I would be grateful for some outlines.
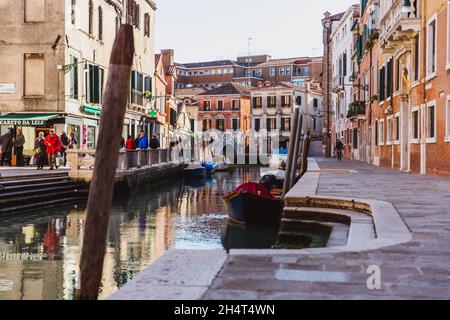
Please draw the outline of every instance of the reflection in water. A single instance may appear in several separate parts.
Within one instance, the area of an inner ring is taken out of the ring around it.
[[[197,185],[180,183],[154,191],[144,189],[126,198],[119,197],[114,200],[109,227],[102,285],[100,298],[105,298],[160,256],[168,249],[215,249],[222,248],[220,239],[222,227],[226,224],[226,212],[222,199],[224,193],[232,190],[244,181],[259,179],[259,168],[241,168],[232,173],[218,173]],[[2,218],[0,225],[0,299],[73,299],[74,291],[78,283],[77,267],[81,250],[86,214],[85,209],[81,203],[79,207],[63,207],[38,211],[9,218]]]

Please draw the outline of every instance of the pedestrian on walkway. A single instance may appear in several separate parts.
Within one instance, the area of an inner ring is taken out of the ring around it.
[[[50,129],[50,133],[45,139],[46,150],[47,152],[49,165],[51,170],[55,169],[54,168],[54,167],[59,168],[56,164],[56,154],[60,152],[61,150],[61,141],[59,137],[56,134],[54,129]]]
[[[156,150],[160,148],[160,143],[156,135],[153,135],[153,137],[150,142],[150,147],[152,150]]]
[[[25,137],[22,133],[22,129],[17,129],[16,133],[16,137],[14,140],[14,146],[16,157],[16,166],[19,167],[23,167],[24,165],[24,161],[23,152],[25,141]]]
[[[341,161],[343,158],[343,154],[344,146],[342,142],[338,139],[336,143],[335,149],[337,154],[338,161]]]
[[[43,170],[44,163],[45,161],[46,147],[45,143],[44,132],[39,132],[38,137],[35,141],[35,144],[34,149],[36,162],[37,166],[37,170]]]
[[[143,130],[140,135],[139,144],[139,148],[142,150],[147,150],[149,146],[149,143],[148,138]]]
[[[70,133],[69,145],[69,149],[76,149],[78,144],[78,142],[76,138],[75,137],[74,131]]]
[[[66,166],[67,162],[67,157],[66,150],[69,149],[70,141],[70,140],[65,131],[63,129],[61,136],[60,135],[61,145],[61,155],[63,159],[63,165]]]
[[[129,134],[126,142],[126,146],[127,150],[134,150],[134,140],[132,136],[130,135]]]
[[[121,139],[120,146],[121,149],[125,148],[125,142],[126,144],[125,139],[122,135]]]
[[[139,148],[140,136],[139,134],[134,140],[133,145],[133,149],[137,149]]]
[[[1,150],[2,151],[1,155],[0,166],[3,166],[5,161],[6,161],[8,166],[12,165],[11,164],[11,160],[13,143],[13,138],[12,129],[0,137],[0,143],[2,147]]]

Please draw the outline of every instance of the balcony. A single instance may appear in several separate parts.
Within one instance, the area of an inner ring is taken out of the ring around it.
[[[382,48],[385,53],[393,52],[397,46],[407,44],[408,40],[413,40],[415,34],[420,31],[420,0],[394,0],[393,5],[387,8],[381,19],[380,26],[380,41]]]
[[[333,77],[333,88],[332,88],[334,92],[338,92],[342,90],[344,90],[344,76],[340,75]]]
[[[366,109],[365,111],[366,102],[364,101],[354,101],[356,102],[352,102],[349,106],[349,109],[347,115],[347,119],[360,118],[364,118]]]

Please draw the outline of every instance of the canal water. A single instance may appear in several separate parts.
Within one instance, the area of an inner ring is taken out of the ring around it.
[[[223,194],[234,189],[243,182],[259,180],[260,168],[237,168],[234,172],[217,173],[203,183],[199,182],[184,183],[180,181],[169,186],[150,191],[144,189],[128,196],[115,198],[110,220],[100,299],[104,299],[119,288],[158,258],[168,249],[222,249],[221,235],[227,223],[227,215],[222,199]],[[79,261],[86,217],[85,203],[17,215],[13,217],[2,217],[0,221],[0,299],[35,299],[40,300],[73,299],[77,281],[77,266]]]

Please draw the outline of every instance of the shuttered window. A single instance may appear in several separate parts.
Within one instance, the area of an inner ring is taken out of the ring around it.
[[[25,76],[24,79],[24,96],[43,96],[45,93],[45,63],[44,54],[40,53],[34,53],[30,54],[25,54],[24,69]]]

